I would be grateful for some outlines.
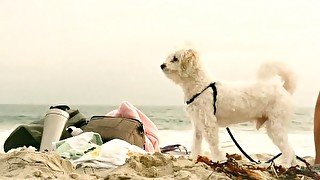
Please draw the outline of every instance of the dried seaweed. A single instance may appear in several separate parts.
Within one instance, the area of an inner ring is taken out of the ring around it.
[[[228,154],[227,152],[226,157],[229,158],[227,159],[232,158],[235,160],[242,160],[242,156],[237,154]]]
[[[287,169],[281,166],[278,166],[274,165],[275,170],[278,172],[279,178],[284,179],[291,179],[298,178],[298,175],[302,175],[308,177],[309,177],[316,180],[320,180],[320,177],[318,173],[314,171],[309,168],[297,166],[293,166]]]
[[[257,172],[263,172],[268,174],[272,177],[279,179],[297,179],[300,175],[305,176],[313,179],[320,180],[320,177],[318,173],[312,170],[310,164],[305,161],[306,167],[295,166],[288,168],[288,169],[282,166],[278,166],[273,163],[268,167],[263,167],[255,165],[248,163],[242,163],[240,164],[236,161],[242,160],[241,156],[236,154],[231,155],[227,154],[227,161],[223,162],[215,162],[211,161],[208,157],[202,156],[198,156],[197,162],[201,162],[206,164],[215,170],[213,171],[225,173],[229,177],[235,179],[250,179],[254,180],[259,179],[263,179],[262,175]]]
[[[226,157],[229,159],[227,161],[222,163],[216,162],[211,161],[210,159],[204,156],[200,156],[197,158],[197,162],[202,162],[208,165],[218,172],[222,172],[226,174],[227,176],[231,178],[234,177],[247,179],[258,180],[263,178],[260,174],[253,171],[253,170],[257,170],[256,167],[253,166],[249,167],[243,167],[238,164],[235,159],[231,158],[235,156],[230,156]]]

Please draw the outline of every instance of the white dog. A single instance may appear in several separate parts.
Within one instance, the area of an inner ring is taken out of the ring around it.
[[[294,92],[296,83],[295,76],[292,71],[282,64],[276,63],[265,64],[260,68],[257,81],[243,84],[228,84],[220,82],[213,82],[205,71],[201,63],[197,54],[194,50],[181,50],[171,54],[161,66],[161,68],[167,77],[177,84],[181,86],[184,92],[185,102],[188,104],[186,109],[189,117],[191,118],[194,130],[192,149],[192,157],[195,158],[201,153],[201,144],[203,135],[208,142],[213,160],[221,160],[223,157],[218,146],[218,132],[219,126],[226,126],[232,124],[255,120],[257,129],[258,129],[264,124],[266,125],[267,133],[273,142],[280,150],[283,153],[282,158],[284,165],[290,165],[295,163],[295,154],[291,146],[289,145],[287,131],[288,123],[293,112],[292,93]]]

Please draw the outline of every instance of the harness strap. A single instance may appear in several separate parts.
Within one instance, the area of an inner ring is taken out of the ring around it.
[[[213,100],[214,114],[216,114],[216,111],[217,107],[216,109],[217,93],[217,89],[215,85],[215,81],[214,83],[209,84],[207,87],[200,92],[196,94],[190,99],[187,101],[186,102],[187,105],[191,104],[193,101],[205,91],[209,88],[212,88],[213,94]]]
[[[211,83],[213,84],[210,84],[211,89],[212,87],[213,93],[213,97],[214,103],[213,101],[214,111],[214,116],[216,113],[216,109],[218,108],[216,108],[217,94],[217,89],[215,85],[215,83]]]

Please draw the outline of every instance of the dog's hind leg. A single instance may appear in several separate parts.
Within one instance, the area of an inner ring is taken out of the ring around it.
[[[282,153],[282,161],[283,165],[289,167],[293,165],[295,165],[295,155],[294,151],[289,143],[287,131],[285,123],[280,123],[286,118],[282,118],[278,117],[278,118],[273,117],[269,117],[268,121],[266,123],[266,127],[268,136],[269,136],[275,145],[279,148]]]

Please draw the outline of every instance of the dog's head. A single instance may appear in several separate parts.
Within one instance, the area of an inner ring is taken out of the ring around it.
[[[196,51],[191,49],[186,50],[181,50],[177,51],[174,53],[169,55],[166,60],[161,66],[161,68],[167,77],[175,82],[179,84],[191,77],[193,77],[200,68],[200,64],[197,52]]]

